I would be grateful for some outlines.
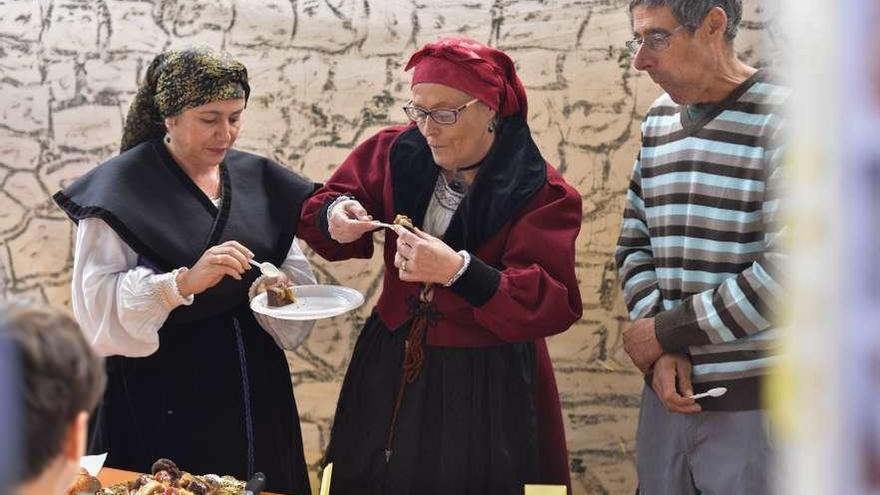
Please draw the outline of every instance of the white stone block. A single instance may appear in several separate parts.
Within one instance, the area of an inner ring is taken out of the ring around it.
[[[496,43],[499,48],[506,50],[531,47],[543,48],[562,51],[574,49],[582,35],[586,32],[586,27],[594,10],[602,7],[598,5],[587,5],[579,1],[565,1],[549,4],[545,2],[520,2],[514,5],[509,5],[498,12],[496,20],[498,27]],[[618,10],[625,15],[625,9],[619,6]]]
[[[26,211],[23,205],[6,192],[0,190],[0,234],[8,235],[14,231],[16,227],[20,227],[23,222]]]
[[[22,132],[35,132],[44,130],[48,127],[49,117],[49,90],[47,86],[27,87],[18,87],[12,86],[7,83],[0,83],[0,93],[2,97],[0,101],[0,122],[12,130]]]
[[[243,47],[265,48],[270,47],[284,47],[290,44],[293,37],[297,19],[293,4],[288,0],[264,0],[258,3],[251,0],[237,0],[236,16],[235,23],[229,34],[231,44]]]
[[[83,105],[55,112],[53,116],[55,142],[66,146],[85,151],[96,150],[117,145],[120,139],[124,117],[117,106]]]
[[[0,51],[0,74],[18,84],[31,86],[30,85],[39,84],[42,80],[40,59],[36,50],[30,49],[20,50],[12,46],[4,46],[2,51]],[[0,26],[4,21],[0,17]]]
[[[242,119],[243,125],[236,147],[252,151],[268,156],[283,155],[299,148],[308,137],[318,132],[313,123],[300,112],[289,98],[281,98],[277,99],[273,96],[264,96],[251,99]]]
[[[52,275],[62,273],[70,258],[70,247],[69,242],[70,232],[73,224],[67,219],[52,220],[48,219],[31,219],[23,233],[8,241],[9,249],[12,255],[12,269],[17,279]]]
[[[313,101],[331,89],[328,82],[332,82],[331,71],[332,64],[331,57],[318,53],[312,53],[290,59],[282,67],[281,79],[279,83],[284,85],[277,88],[279,92],[287,93],[296,100],[306,102]],[[264,88],[260,91],[266,92],[270,88]]]
[[[0,37],[4,37],[21,42],[38,42],[42,27],[42,21],[43,13],[40,2],[34,1],[10,0],[0,0]]]
[[[516,66],[518,75],[528,91],[534,88],[540,88],[548,90],[561,89],[571,82],[566,80],[566,64],[567,54],[563,52],[536,48],[530,48],[516,51],[510,54]]]
[[[173,37],[171,44],[175,47],[198,44],[218,48],[222,46],[226,35],[233,23],[235,16],[234,4],[233,0],[173,0],[161,3],[160,18],[162,23],[165,28]]]
[[[56,307],[70,307],[71,293],[70,278],[65,276],[60,277],[53,273],[51,277],[46,277],[40,281],[40,288],[45,297],[47,302]]]
[[[99,94],[111,94],[126,93],[135,94],[138,88],[137,71],[139,64],[138,58],[118,56],[120,57],[105,57],[87,60],[84,64],[85,73],[84,80],[89,96],[93,97]]]
[[[91,52],[98,51],[107,43],[110,29],[110,19],[106,10],[102,9],[99,3],[91,0],[57,0],[52,4],[51,17],[44,38],[46,45],[53,50],[60,53],[83,52]]]
[[[49,200],[47,193],[41,186],[34,170],[12,172],[4,182],[4,191],[14,200],[23,206],[28,209],[34,209],[41,205],[46,204]]]
[[[108,9],[110,13],[112,31],[107,49],[114,51],[141,51],[153,54],[161,52],[170,37],[155,21],[153,14],[154,7],[152,3],[133,1],[107,0]]]
[[[25,170],[36,169],[39,160],[41,149],[40,142],[29,137],[15,135],[5,130],[0,130],[0,165],[10,168],[24,169]]]
[[[369,16],[366,22],[366,39],[359,49],[364,56],[379,55],[394,55],[401,57],[413,49],[410,43],[413,32],[414,8],[412,2],[401,0],[387,0],[379,2],[371,2]]]
[[[320,146],[312,148],[302,159],[305,174],[311,179],[315,181],[326,181],[350,153],[351,150],[337,147]]]
[[[446,37],[457,37],[464,36],[485,43],[491,39],[493,29],[492,2],[487,0],[479,1],[444,2],[442,8],[436,8],[429,4],[424,4],[414,12],[413,36],[415,47],[409,47],[405,50],[402,63],[405,64],[410,54],[425,44]]]
[[[46,75],[45,82],[51,90],[52,99],[56,107],[59,103],[71,101],[76,98],[77,83],[76,78],[75,60],[72,58],[64,58],[64,59],[49,61],[45,63],[45,71]]]
[[[293,37],[292,46],[298,48],[305,48],[324,53],[340,52],[361,42],[366,37],[366,28],[365,21],[368,17],[368,8],[363,0],[340,0],[331,3],[318,0],[305,0],[297,3],[297,12],[296,29]]]

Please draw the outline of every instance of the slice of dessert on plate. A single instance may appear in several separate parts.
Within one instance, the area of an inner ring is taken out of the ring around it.
[[[268,276],[261,280],[257,289],[257,295],[261,292],[265,292],[265,306],[272,308],[279,308],[296,302],[296,296],[293,284],[288,281],[285,277],[274,277]]]
[[[292,285],[284,281],[279,281],[274,284],[267,287],[267,304],[271,307],[279,307],[294,303],[296,300],[294,289]]]

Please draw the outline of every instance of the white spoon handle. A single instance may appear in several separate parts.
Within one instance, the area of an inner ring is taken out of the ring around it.
[[[372,224],[378,227],[383,227],[387,228],[394,229],[394,225],[377,221],[373,221]]]
[[[691,395],[690,398],[695,400],[707,397],[720,397],[726,393],[727,389],[723,387],[718,387],[709,390],[703,393]]]
[[[280,270],[275,267],[275,266],[268,262],[259,263],[250,258],[249,263],[256,267],[258,267],[263,275],[270,277],[276,277],[281,274]]]

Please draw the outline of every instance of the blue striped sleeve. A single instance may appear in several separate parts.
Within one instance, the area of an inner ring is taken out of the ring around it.
[[[636,159],[628,193],[620,234],[615,252],[615,257],[624,298],[632,320],[652,316],[663,308],[656,271],[648,226],[646,220],[644,202],[642,197],[640,163]]]

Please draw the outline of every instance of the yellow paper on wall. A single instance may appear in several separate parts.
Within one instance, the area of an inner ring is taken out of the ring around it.
[[[567,495],[566,487],[563,485],[545,485],[525,484],[524,489],[525,495]]]

